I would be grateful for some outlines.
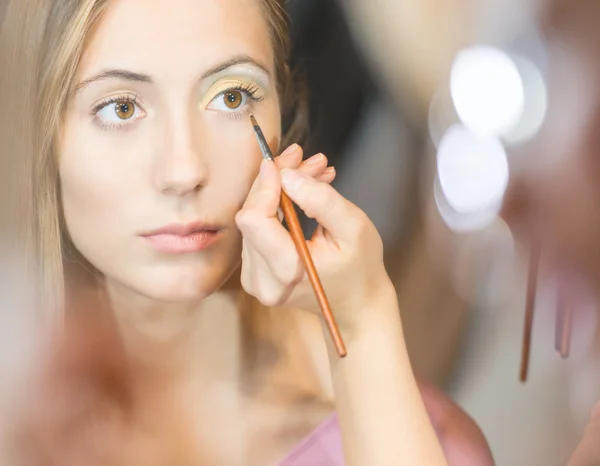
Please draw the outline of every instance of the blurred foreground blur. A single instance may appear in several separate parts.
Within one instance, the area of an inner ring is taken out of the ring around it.
[[[554,315],[557,289],[550,282],[540,286],[534,330],[530,376],[525,386],[518,382],[524,307],[526,260],[505,223],[498,216],[511,173],[530,162],[529,154],[548,115],[547,48],[539,28],[539,1],[447,0],[349,0],[291,1],[296,60],[305,70],[311,90],[313,139],[311,149],[325,151],[338,169],[337,189],[367,212],[379,229],[385,243],[390,273],[398,290],[409,349],[417,375],[445,388],[482,427],[499,466],[564,465],[581,435],[590,410],[600,393],[597,327],[593,302],[585,303],[575,324],[570,359],[562,360],[554,353]],[[34,465],[51,466],[54,449],[77,447],[69,465],[109,464],[108,449],[95,443],[97,437],[118,445],[139,419],[126,417],[142,408],[128,405],[137,384],[153,385],[137,368],[125,367],[113,334],[97,321],[77,321],[55,352],[46,354],[52,361],[40,382],[14,387],[30,379],[46,337],[36,327],[25,276],[22,272],[10,201],[15,158],[0,140],[0,239],[0,396],[1,417],[9,418],[24,402],[13,398],[15,393],[22,395],[31,414],[19,428],[22,441],[35,442],[46,457],[32,459]],[[163,451],[147,450],[151,440],[143,437],[125,464],[150,464],[148,458],[184,465],[185,458],[170,456],[184,450],[180,433],[170,432]],[[62,439],[44,437],[46,422],[61,424]],[[54,403],[73,404],[68,418],[53,418]],[[93,423],[99,431],[88,432],[83,426],[97,415],[103,421]],[[9,70],[3,70],[2,85],[7,86]],[[103,387],[100,392],[82,390],[87,386]],[[146,406],[160,406],[160,400],[148,400]]]
[[[597,86],[586,73],[586,67],[573,67],[569,47],[557,45],[565,75],[555,77],[551,91],[548,81],[548,46],[541,29],[543,13],[552,0],[507,1],[477,0],[467,3],[452,0],[391,2],[355,0],[344,4],[354,36],[380,87],[422,135],[425,147],[419,152],[419,191],[406,201],[418,204],[429,260],[464,301],[468,322],[466,332],[458,335],[459,352],[446,388],[481,426],[488,439],[498,465],[564,465],[581,436],[590,411],[600,395],[596,302],[581,293],[574,322],[570,358],[563,361],[554,350],[555,313],[557,309],[557,285],[550,280],[541,281],[538,291],[529,378],[524,386],[518,380],[524,314],[527,256],[498,214],[511,176],[524,170],[542,173],[553,161],[540,152],[540,147],[561,147],[588,122],[577,119],[587,107],[586,85]],[[429,294],[431,281],[413,282],[413,294]],[[431,340],[423,338],[411,348],[415,355],[426,352]],[[549,93],[565,96],[550,115],[548,103]],[[540,133],[543,123],[549,119],[556,121],[554,133]],[[447,302],[442,298],[436,302],[441,326]],[[564,9],[556,8],[558,17],[568,13],[570,2],[564,2]],[[380,164],[379,157],[369,157],[369,170]],[[380,172],[383,180],[390,167],[381,162]],[[407,153],[398,153],[397,157],[410,158]],[[582,83],[578,89],[572,89],[572,83]],[[409,315],[414,309],[402,308]]]

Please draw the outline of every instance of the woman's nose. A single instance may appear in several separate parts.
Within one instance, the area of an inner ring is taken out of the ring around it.
[[[183,125],[178,125],[177,129],[171,132],[168,139],[169,143],[164,146],[163,153],[159,155],[160,162],[156,164],[155,175],[155,184],[157,189],[166,195],[183,196],[187,194],[199,191],[206,183],[208,178],[207,164],[201,146],[201,139],[196,128],[190,126],[187,130]]]

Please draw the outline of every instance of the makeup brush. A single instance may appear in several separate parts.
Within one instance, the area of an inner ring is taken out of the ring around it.
[[[556,314],[555,345],[555,349],[564,359],[568,358],[570,350],[571,332],[573,312],[573,309],[564,296],[563,290],[559,288],[558,295]]]
[[[534,244],[531,250],[530,255],[527,286],[527,290],[525,312],[525,321],[523,337],[520,376],[521,383],[527,380],[531,347],[531,339],[535,304],[537,289],[538,273],[540,250],[538,246]]]
[[[321,282],[315,267],[297,215],[294,206],[292,202],[282,189],[281,193],[280,206],[287,224],[290,234],[306,271],[307,275],[315,294],[338,355],[342,357],[347,355],[346,349]],[[250,115],[250,119],[263,156],[266,160],[275,161],[264,135],[254,116]]]

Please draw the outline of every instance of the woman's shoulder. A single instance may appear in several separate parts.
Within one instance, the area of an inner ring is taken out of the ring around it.
[[[494,466],[494,461],[489,446],[480,428],[469,415],[446,395],[431,385],[423,382],[418,382],[420,392],[429,415],[450,466]],[[341,435],[337,416],[333,415],[327,419],[295,448],[278,466],[300,466],[308,464],[326,464],[330,466],[344,466]]]
[[[458,465],[463,466],[494,466],[494,462],[492,454],[486,439],[482,431],[475,421],[459,406],[449,397],[436,388],[422,381],[417,381],[424,403],[450,466]]]

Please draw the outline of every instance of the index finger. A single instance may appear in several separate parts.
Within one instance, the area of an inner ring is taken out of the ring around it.
[[[288,195],[305,213],[308,217],[313,218],[327,230],[337,240],[354,242],[368,221],[363,211],[346,199],[328,184],[307,176],[297,170],[285,169],[281,171],[281,185]]]
[[[278,156],[274,159],[276,164],[280,169],[287,168],[297,168],[302,163],[303,155],[303,151],[301,147],[297,144],[292,144],[287,148]]]

